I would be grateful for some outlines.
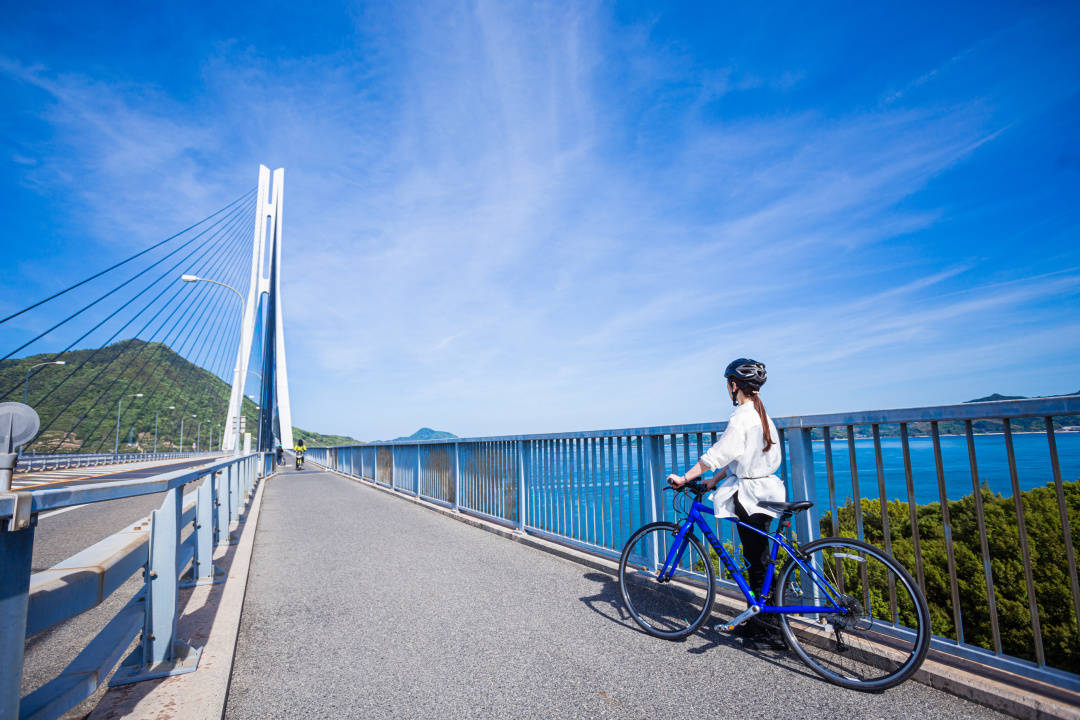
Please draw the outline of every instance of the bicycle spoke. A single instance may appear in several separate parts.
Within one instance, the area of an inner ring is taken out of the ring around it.
[[[644,528],[634,535],[624,549],[620,567],[620,584],[627,607],[635,621],[651,634],[673,639],[693,632],[706,618],[711,604],[711,572],[706,568],[707,557],[697,541],[689,542],[671,578],[660,578],[659,574],[668,555],[676,541],[672,525],[662,524]]]
[[[820,674],[838,684],[861,689],[880,689],[901,682],[920,665],[928,645],[929,618],[925,603],[907,572],[884,552],[855,541],[828,539],[807,545],[805,564],[818,572],[805,571],[792,562],[784,570],[775,603],[786,606],[829,606],[831,596],[844,612],[785,616],[798,655]]]

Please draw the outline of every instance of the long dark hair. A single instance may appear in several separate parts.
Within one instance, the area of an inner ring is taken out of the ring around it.
[[[769,424],[765,409],[757,390],[750,387],[740,382],[734,378],[729,378],[730,382],[736,387],[737,391],[742,391],[744,395],[751,399],[761,421],[765,443],[763,450],[765,452],[769,451],[775,443],[772,438]]]

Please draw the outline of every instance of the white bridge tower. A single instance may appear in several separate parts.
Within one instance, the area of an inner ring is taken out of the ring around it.
[[[275,417],[278,422],[278,437],[285,448],[292,448],[293,438],[286,366],[280,285],[284,178],[284,168],[271,171],[265,166],[260,166],[256,205],[251,274],[236,365],[226,425],[229,430],[223,438],[222,450],[239,453],[239,418],[242,408],[243,395],[257,322],[261,317],[263,331],[260,345],[262,349],[260,412],[261,424],[259,428],[260,450],[273,450]]]

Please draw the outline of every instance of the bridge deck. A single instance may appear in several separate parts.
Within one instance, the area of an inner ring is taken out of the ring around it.
[[[675,644],[642,634],[621,612],[616,581],[610,576],[490,534],[337,476],[312,470],[275,476],[266,484],[226,714],[227,718],[314,717],[386,717],[647,718],[691,712],[706,716],[778,717],[977,718],[1005,716],[925,686],[909,682],[879,696],[852,692],[824,683],[786,652],[753,650],[710,629]]]

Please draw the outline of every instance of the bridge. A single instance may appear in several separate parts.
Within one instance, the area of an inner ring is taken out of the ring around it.
[[[0,641],[0,718],[116,717],[644,717],[679,712],[805,717],[841,713],[857,717],[1080,717],[1080,583],[1076,572],[1078,436],[1064,431],[1080,413],[1080,395],[776,419],[789,498],[815,501],[791,531],[803,543],[827,533],[859,537],[897,556],[931,601],[933,638],[930,658],[912,681],[877,695],[828,685],[782,647],[748,644],[713,626],[742,610],[730,576],[720,573],[713,621],[683,642],[664,642],[642,632],[627,615],[617,586],[617,558],[630,533],[645,522],[676,519],[662,479],[691,463],[725,428],[717,423],[310,448],[303,470],[276,463],[273,448],[293,443],[280,290],[284,173],[261,168],[258,186],[186,230],[7,318],[26,320],[58,298],[83,300],[36,325],[5,358],[14,377],[0,412]],[[103,340],[94,350],[74,349],[89,336]]]

